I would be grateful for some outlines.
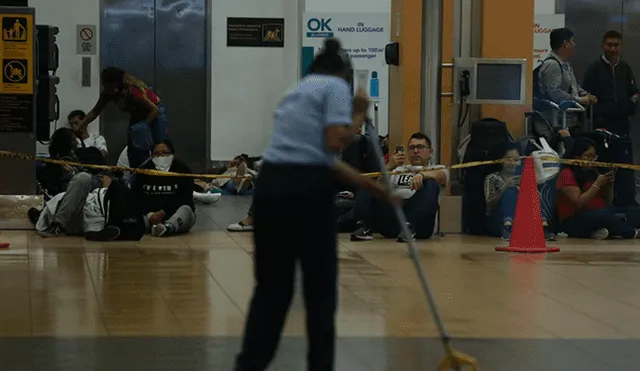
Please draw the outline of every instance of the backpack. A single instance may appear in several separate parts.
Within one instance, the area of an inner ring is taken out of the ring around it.
[[[119,228],[121,233],[117,240],[130,241],[137,241],[141,240],[145,233],[146,229],[142,213],[132,191],[124,180],[120,179],[113,179],[105,195],[106,225],[115,226]]]
[[[463,229],[464,233],[482,235],[487,233],[486,228],[486,206],[484,196],[484,180],[487,175],[499,169],[500,164],[492,166],[478,166],[462,170],[461,181],[464,186],[462,201],[462,215]],[[473,123],[469,137],[463,157],[463,162],[485,161],[496,160],[502,157],[506,143],[515,142],[507,129],[505,123],[493,118],[486,118]]]
[[[98,148],[94,147],[86,147],[86,146],[83,140],[81,140],[81,147],[76,149],[75,152],[79,162],[83,164],[98,165],[106,165],[106,162],[102,153]],[[88,168],[87,171],[94,175],[103,171],[100,169]]]
[[[550,56],[545,59],[534,69],[533,74],[533,82],[532,97],[539,99],[547,99],[543,95],[540,86],[540,79],[539,77],[541,68],[547,60],[554,60],[559,66],[561,71],[562,77],[564,72],[562,66],[561,62],[556,58]]]

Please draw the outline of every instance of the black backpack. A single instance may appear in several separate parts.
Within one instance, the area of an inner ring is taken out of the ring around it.
[[[83,140],[81,140],[81,148],[76,148],[75,153],[78,158],[79,162],[83,164],[96,165],[106,165],[106,162],[102,153],[98,148],[94,147],[86,147]],[[92,174],[99,174],[103,170],[99,169],[90,168],[86,170]]]
[[[554,60],[559,66],[562,74],[564,73],[561,62],[557,58],[553,57],[547,57],[534,69],[533,74],[533,85],[532,94],[533,98],[546,99],[543,95],[540,87],[539,76],[540,69],[547,60]]]
[[[486,235],[486,206],[484,196],[484,181],[486,176],[500,168],[500,165],[485,165],[463,169],[461,179],[464,186],[462,206],[463,232],[470,234]],[[508,131],[505,123],[493,118],[486,118],[473,123],[471,127],[470,139],[463,159],[464,163],[468,162],[497,160],[502,157],[506,144],[515,141]]]
[[[106,219],[106,225],[117,226],[120,230],[120,235],[117,240],[128,241],[140,241],[146,232],[146,228],[143,217],[132,191],[124,180],[120,179],[113,179],[105,195]]]

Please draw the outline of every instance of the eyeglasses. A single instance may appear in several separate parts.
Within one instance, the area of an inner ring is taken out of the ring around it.
[[[426,145],[422,145],[422,144],[420,145],[412,145],[408,146],[408,149],[411,151],[419,151],[427,149],[431,148],[430,147]]]

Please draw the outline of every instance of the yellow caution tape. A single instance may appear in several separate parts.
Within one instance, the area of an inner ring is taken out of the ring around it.
[[[169,172],[147,169],[137,169],[108,165],[93,165],[76,162],[60,160],[14,152],[10,151],[0,150],[0,157],[11,158],[63,165],[93,169],[128,172],[158,176],[172,176],[213,179],[223,179],[246,178],[251,177],[250,175],[242,176],[237,176],[229,174],[218,175],[210,174],[192,174]],[[620,163],[588,161],[572,159],[566,159],[550,156],[539,156],[537,159],[556,162],[567,165],[586,167],[619,168],[623,169],[640,170],[640,165],[624,164]],[[503,158],[498,160],[467,162],[450,166],[446,166],[438,169],[422,170],[419,172],[422,173],[446,169],[452,170],[499,164],[504,162]],[[384,172],[363,173],[363,176],[370,177],[378,177],[384,174]],[[393,172],[394,174],[413,173],[417,172],[408,170],[401,172]],[[527,158],[527,156],[522,156],[521,159]]]

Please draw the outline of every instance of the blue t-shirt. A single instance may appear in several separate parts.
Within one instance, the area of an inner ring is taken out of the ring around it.
[[[265,162],[280,164],[321,165],[332,166],[340,155],[330,151],[325,145],[325,129],[330,126],[339,125],[350,125],[352,121],[352,97],[350,85],[343,79],[327,75],[308,75],[291,91],[284,98],[275,112],[275,120],[274,131],[269,144],[263,155]]]

